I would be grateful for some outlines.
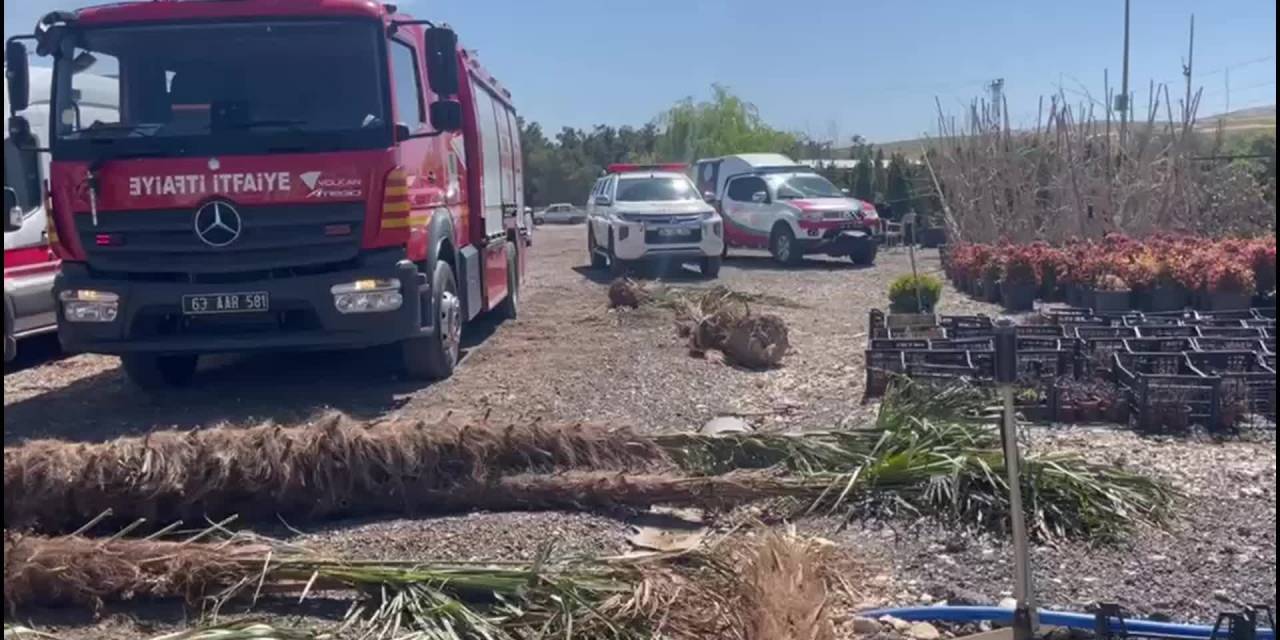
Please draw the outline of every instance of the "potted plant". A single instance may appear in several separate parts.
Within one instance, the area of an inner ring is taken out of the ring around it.
[[[1002,270],[1001,261],[992,255],[982,266],[981,277],[981,299],[987,302],[995,303],[1000,301],[1000,281]]]
[[[1158,245],[1150,248],[1137,257],[1131,268],[1128,280],[1135,291],[1135,296],[1138,307],[1141,311],[1158,312],[1180,311],[1187,307],[1189,295],[1187,290],[1179,283],[1171,261],[1177,258],[1178,253],[1168,253],[1172,247]]]
[[[894,280],[891,285],[888,294],[890,302],[890,312],[894,315],[927,315],[931,319],[942,292],[942,282],[933,276],[927,275],[914,276],[910,275],[904,275]],[[890,326],[894,326],[896,321],[890,318]],[[935,319],[931,324],[937,324]]]
[[[1043,242],[1034,244],[1038,275],[1040,280],[1039,297],[1047,301],[1059,301],[1063,299],[1063,275],[1066,270],[1066,261],[1064,252]]]
[[[1276,237],[1274,234],[1265,238],[1261,238],[1251,242],[1248,251],[1254,271],[1258,306],[1274,305],[1277,273],[1276,246]]]
[[[1205,294],[1204,307],[1210,311],[1220,311],[1248,309],[1251,305],[1256,286],[1254,272],[1250,265],[1223,256],[1223,259],[1208,267],[1204,278],[1205,286],[1204,290]]]
[[[1128,283],[1121,277],[1113,273],[1104,273],[1095,280],[1092,293],[1094,312],[1101,315],[1106,314],[1115,315],[1122,314],[1131,310],[1131,289]]]
[[[1010,247],[1001,264],[1000,294],[1004,309],[1014,312],[1032,311],[1039,287],[1035,249],[1030,247]]]

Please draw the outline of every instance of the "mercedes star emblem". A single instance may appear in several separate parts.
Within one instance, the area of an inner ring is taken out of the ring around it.
[[[240,236],[242,229],[242,220],[237,210],[229,203],[222,201],[212,201],[200,207],[196,212],[194,219],[194,229],[198,238],[207,245],[216,248],[224,247],[232,243]]]

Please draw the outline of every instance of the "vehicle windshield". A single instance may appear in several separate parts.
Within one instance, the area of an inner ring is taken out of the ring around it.
[[[701,199],[697,191],[687,178],[679,177],[640,177],[638,178],[621,178],[616,189],[616,200],[637,202],[642,201],[684,201]]]
[[[367,147],[383,143],[389,134],[384,77],[376,25],[350,22],[253,22],[249,23],[113,27],[73,31],[77,46],[72,57],[59,57],[55,63],[56,98],[53,119],[55,142],[66,150],[91,143],[100,153],[106,142],[178,153],[186,145],[194,153],[267,145],[309,148],[322,143],[325,147]],[[154,139],[167,140],[157,148]]]
[[[773,187],[779,199],[830,198],[842,198],[847,196],[825,178],[816,174],[793,174],[791,175],[772,175],[767,178]]]

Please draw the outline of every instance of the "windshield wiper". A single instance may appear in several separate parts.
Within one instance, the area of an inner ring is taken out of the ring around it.
[[[159,125],[142,124],[110,123],[95,122],[87,127],[70,133],[67,137],[73,136],[95,141],[103,141],[107,142],[126,137],[130,134],[137,133],[142,137],[153,137],[160,127]],[[122,134],[126,134],[109,137],[100,137],[99,134]]]

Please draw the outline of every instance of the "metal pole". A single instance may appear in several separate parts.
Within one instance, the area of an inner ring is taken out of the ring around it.
[[[1120,114],[1120,126],[1119,139],[1122,151],[1126,140],[1128,115],[1130,111],[1129,76],[1130,33],[1130,0],[1125,0],[1122,81],[1121,94],[1123,98],[1124,109]]]
[[[1003,403],[1001,433],[1010,493],[1010,515],[1015,558],[1014,594],[1017,601],[1013,624],[1014,640],[1033,640],[1038,629],[1038,618],[1029,555],[1029,540],[1022,503],[1020,472],[1020,456],[1017,434],[1017,423],[1014,400],[1014,388],[1017,378],[1017,343],[1016,328],[1007,319],[997,326],[995,338],[996,360],[995,377]]]

